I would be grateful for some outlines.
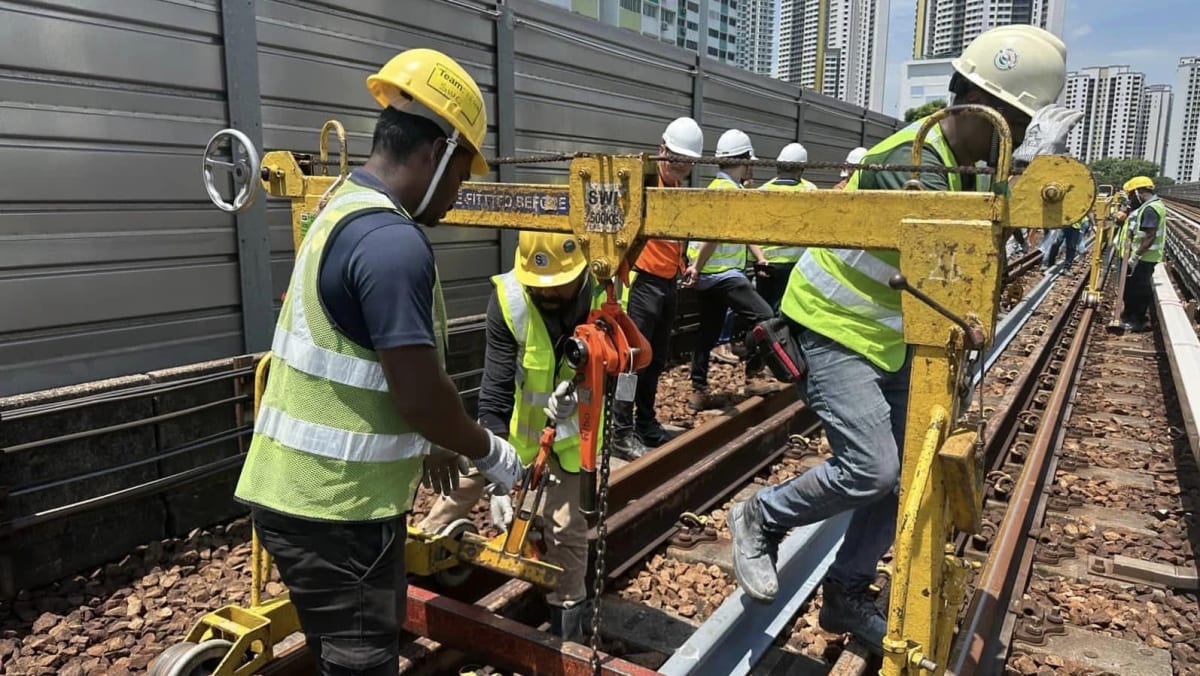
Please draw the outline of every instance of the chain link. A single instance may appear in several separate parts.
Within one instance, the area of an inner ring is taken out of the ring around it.
[[[611,414],[615,398],[615,384],[606,377],[604,401],[605,418],[604,427],[604,437],[601,450],[600,484],[598,492],[598,511],[596,557],[594,572],[590,646],[590,664],[594,675],[598,676],[601,672],[599,649],[601,614],[601,602],[605,581],[605,565],[607,530],[607,498],[610,469],[611,446],[613,438],[613,418]]]
[[[997,169],[987,166],[978,167],[970,166],[947,167],[942,165],[877,164],[859,164],[840,162],[812,162],[798,163],[764,159],[702,157],[698,158],[671,154],[649,156],[651,160],[707,166],[727,167],[736,166],[767,167],[789,169],[835,169],[926,173],[941,174],[994,175]],[[580,158],[595,156],[595,153],[577,152],[542,155],[500,157],[489,159],[489,165],[494,166],[521,164],[535,164],[565,162]]]

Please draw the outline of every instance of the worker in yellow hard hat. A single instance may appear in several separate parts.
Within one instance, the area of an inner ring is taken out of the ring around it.
[[[1167,220],[1166,206],[1155,193],[1155,186],[1151,178],[1144,176],[1135,176],[1125,183],[1123,188],[1127,195],[1132,210],[1129,214],[1126,233],[1129,240],[1129,251],[1126,268],[1128,277],[1125,285],[1121,321],[1122,328],[1128,331],[1140,332],[1146,330],[1149,317],[1149,309],[1153,299],[1153,275],[1156,264],[1161,261],[1165,244]]]
[[[800,393],[821,418],[834,457],[780,485],[764,488],[730,509],[733,571],[740,586],[751,598],[768,603],[778,595],[779,582],[775,564],[777,548],[789,529],[852,511],[846,535],[823,584],[820,625],[829,632],[852,633],[879,654],[888,625],[869,592],[880,556],[892,545],[896,522],[900,455],[905,436],[912,354],[904,340],[900,292],[888,284],[900,267],[898,252],[808,247],[794,267],[780,309],[808,365],[808,375]],[[1018,146],[1013,159],[1029,161],[1036,155],[1064,153],[1069,130],[1081,115],[1055,104],[1066,82],[1066,46],[1057,36],[1027,24],[992,29],[976,37],[952,63],[955,72],[949,85],[955,104],[987,105],[1004,117]],[[925,141],[920,164],[959,167],[992,161],[994,128],[978,117],[950,116],[933,125]],[[862,165],[908,164],[922,118],[867,150]],[[845,190],[903,190],[909,178],[908,172],[860,170],[852,174]],[[972,173],[921,173],[924,190],[968,191],[977,189]],[[845,223],[846,228],[862,229],[876,226],[868,219]]]
[[[462,181],[489,168],[481,153],[486,127],[485,103],[476,82],[452,59],[432,49],[414,49],[397,55],[367,80],[367,88],[382,107],[374,132],[370,156],[330,197],[301,244],[273,340],[269,376],[235,497],[250,506],[257,535],[277,564],[320,674],[396,675],[400,625],[406,599],[404,556],[406,517],[423,474],[447,490],[458,478],[458,458],[467,457],[487,480],[507,490],[516,482],[522,468],[514,446],[467,416],[455,387],[445,371],[446,313],[434,253],[423,227],[433,227],[453,205]]]
[[[600,306],[606,296],[587,271],[587,261],[573,236],[525,231],[519,235],[514,270],[492,277],[494,288],[487,309],[485,361],[477,408],[478,421],[497,436],[509,439],[525,466],[536,459],[541,433],[549,418],[556,421],[556,439],[549,465],[550,474],[542,514],[549,527],[544,534],[547,560],[563,569],[556,588],[548,595],[553,631],[566,640],[581,639],[586,596],[587,524],[579,512],[580,486],[580,442],[576,395],[568,385],[575,373],[564,361],[564,349],[576,326],[585,323],[591,310]],[[469,518],[471,509],[486,493],[490,494],[492,518],[496,526],[504,530],[512,520],[513,508],[508,491],[484,491],[488,479],[469,472],[456,491],[439,497],[420,528],[435,533],[460,519]]]

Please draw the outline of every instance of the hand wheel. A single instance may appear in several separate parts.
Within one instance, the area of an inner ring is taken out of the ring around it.
[[[223,211],[231,213],[241,213],[252,205],[260,188],[259,170],[260,164],[259,153],[247,136],[238,130],[230,128],[219,131],[213,135],[206,146],[203,158],[203,181],[209,197],[213,204]],[[218,171],[230,173],[234,184],[234,195],[232,203],[224,200],[215,182],[214,175]],[[222,150],[228,145],[228,153]]]

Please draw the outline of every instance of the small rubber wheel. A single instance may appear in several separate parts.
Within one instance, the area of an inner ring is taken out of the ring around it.
[[[232,648],[232,643],[223,639],[211,639],[198,644],[181,644],[191,646],[190,650],[179,655],[163,676],[211,676]]]
[[[440,585],[446,587],[458,587],[465,583],[472,573],[472,567],[465,564],[461,564],[436,572],[432,577]],[[461,540],[463,533],[478,534],[478,529],[470,519],[460,519],[446,525],[438,531],[438,535],[445,535],[457,540]]]
[[[188,652],[198,644],[190,642],[181,642],[171,646],[165,650],[153,661],[148,671],[148,676],[166,676],[171,670],[180,657]]]

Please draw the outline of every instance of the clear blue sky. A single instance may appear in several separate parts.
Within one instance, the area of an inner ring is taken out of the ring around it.
[[[1072,70],[1090,66],[1125,65],[1146,74],[1148,84],[1174,84],[1176,66],[1180,56],[1200,56],[1200,0],[1067,0],[1064,36],[1068,49],[1068,68]],[[897,111],[902,62],[911,58],[916,0],[890,0],[887,77],[885,82],[884,113],[898,116],[904,111]]]

